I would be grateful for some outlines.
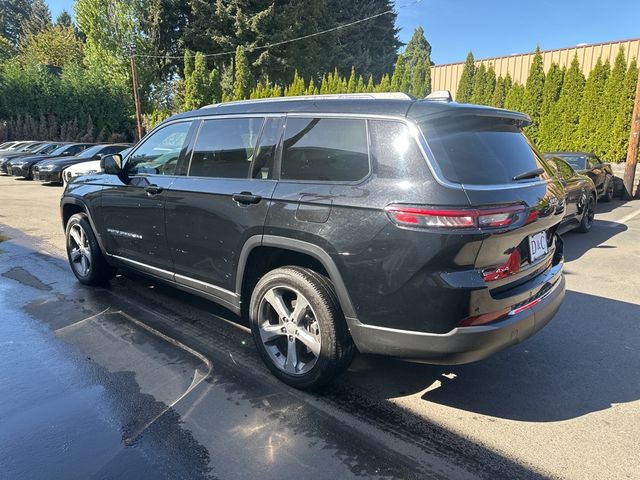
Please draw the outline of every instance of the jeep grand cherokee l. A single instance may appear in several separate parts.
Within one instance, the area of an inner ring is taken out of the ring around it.
[[[563,190],[550,168],[521,132],[531,120],[521,113],[447,101],[417,100],[402,94],[322,96],[225,103],[177,115],[152,130],[124,159],[118,155],[103,157],[104,173],[79,178],[67,186],[60,204],[69,262],[79,282],[92,285],[110,280],[118,267],[128,267],[214,301],[249,319],[258,351],[270,370],[281,380],[298,388],[319,387],[348,367],[355,350],[435,363],[452,364],[476,361],[532,335],[550,322],[564,296],[562,244],[555,231],[563,215]]]

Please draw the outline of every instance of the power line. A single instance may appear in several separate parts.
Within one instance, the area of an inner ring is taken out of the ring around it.
[[[342,24],[328,29],[291,39],[258,46],[250,47],[245,46],[245,50],[249,52],[266,49],[311,38],[329,33],[353,26],[389,14],[394,13],[396,9],[406,8],[420,3],[424,0],[415,0],[411,2],[374,15],[345,24]],[[145,55],[144,54],[136,56],[138,57],[145,58],[181,59],[184,56],[156,55]],[[231,51],[221,52],[209,54],[204,54],[205,57],[215,57],[236,54],[235,50]]]

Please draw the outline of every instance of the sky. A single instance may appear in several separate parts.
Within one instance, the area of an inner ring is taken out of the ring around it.
[[[437,64],[460,62],[464,60],[469,50],[473,51],[475,59],[529,52],[539,45],[542,50],[574,46],[580,43],[595,43],[640,37],[640,0],[609,0],[605,2],[593,0],[530,0],[525,2],[516,0],[396,0],[397,25],[400,29],[400,38],[404,43],[409,40],[415,28],[421,25],[424,29],[426,37],[432,46],[432,61]],[[73,13],[73,0],[47,0],[54,19],[63,8]]]

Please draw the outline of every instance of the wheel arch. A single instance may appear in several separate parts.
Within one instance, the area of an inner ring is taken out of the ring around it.
[[[65,230],[68,222],[72,215],[79,213],[84,213],[87,217],[102,253],[105,254],[106,252],[102,242],[102,238],[93,220],[91,212],[87,204],[80,198],[68,196],[63,196],[60,203],[60,212],[63,230]]]
[[[267,247],[284,253],[289,252],[311,259],[312,265],[300,265],[309,266],[318,265],[322,269],[319,273],[326,274],[333,283],[340,305],[348,323],[357,316],[345,285],[337,266],[329,254],[322,248],[314,244],[300,240],[271,235],[255,235],[246,241],[240,254],[238,263],[235,288],[237,293],[242,298],[250,270],[252,266],[250,261],[251,255],[257,249]],[[299,264],[302,257],[297,256],[293,264]],[[243,304],[249,303],[242,301]]]

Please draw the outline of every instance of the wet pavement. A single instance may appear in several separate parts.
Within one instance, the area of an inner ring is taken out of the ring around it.
[[[640,262],[640,216],[637,202],[602,211],[590,235],[567,234],[567,300],[555,320],[536,337],[485,361],[467,366],[439,367],[359,356],[345,376],[317,395],[296,391],[275,380],[261,363],[245,323],[221,307],[126,271],[105,288],[86,288],[77,283],[64,258],[55,201],[60,192],[37,185],[45,193],[39,203],[31,197],[32,207],[48,214],[22,219],[8,205],[14,200],[0,180],[0,469],[2,478],[282,478],[304,476],[310,478],[632,478],[640,468],[636,450],[640,440],[640,328],[640,294],[622,288]]]

